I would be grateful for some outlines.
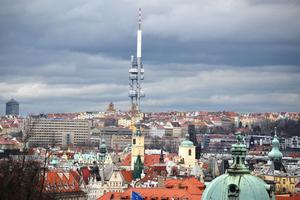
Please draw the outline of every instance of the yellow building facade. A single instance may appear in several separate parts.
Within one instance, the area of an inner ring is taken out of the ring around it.
[[[295,191],[296,177],[292,176],[276,176],[274,177],[275,187],[275,193],[281,194],[284,193],[295,193]]]
[[[295,187],[296,183],[296,178],[298,178],[294,176],[280,175],[266,175],[261,177],[266,181],[270,182],[274,182],[275,186],[275,194],[291,194],[296,193]]]
[[[136,133],[132,136],[132,140],[131,157],[131,169],[134,170],[134,164],[138,156],[139,155],[140,155],[142,163],[144,163],[145,148],[144,145],[144,136],[141,135],[140,129],[137,129]]]
[[[186,140],[182,142],[181,143],[179,147],[179,152],[178,152],[180,160],[183,161],[183,166],[186,168],[193,168],[195,165],[196,160],[195,157],[195,147],[191,141]]]

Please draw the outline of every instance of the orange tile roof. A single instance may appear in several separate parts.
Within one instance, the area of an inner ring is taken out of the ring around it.
[[[300,153],[298,152],[292,152],[294,153],[290,153],[289,156],[295,158],[299,158],[300,157]]]
[[[82,167],[81,169],[80,167],[80,170],[82,174],[83,182],[84,180],[85,184],[88,184],[90,176],[91,176],[90,170],[86,167]]]
[[[15,140],[7,138],[0,137],[0,144],[3,145],[15,145],[19,144],[19,142]]]
[[[299,189],[300,187],[300,180],[297,184],[296,182],[295,188]]]
[[[97,199],[99,200],[110,199],[112,198],[116,200],[119,199],[130,199],[132,191],[134,191],[140,194],[146,200],[154,198],[162,199],[163,198],[170,198],[168,199],[177,198],[182,199],[184,198],[192,200],[200,199],[201,197],[200,195],[200,198],[193,198],[187,191],[183,190],[172,189],[158,188],[130,188],[125,191],[126,192],[120,193],[113,193],[107,194]]]
[[[133,179],[133,172],[132,171],[122,170],[121,169],[121,173],[124,178],[126,182],[130,183]]]
[[[97,199],[99,200],[112,199],[130,199],[130,198],[132,191],[133,191],[137,192],[141,194],[145,200],[149,200],[153,198],[162,199],[166,198],[164,199],[170,198],[168,199],[177,198],[181,199],[185,198],[191,200],[201,199],[202,195],[202,193],[204,190],[204,184],[200,182],[200,181],[193,177],[189,177],[191,178],[186,178],[181,180],[177,179],[170,179],[166,180],[166,186],[168,186],[169,187],[157,188],[129,188],[122,193],[107,193]]]
[[[155,164],[159,163],[159,161],[160,155],[158,154],[145,154],[144,159],[144,166],[148,166],[146,167],[153,166]],[[131,164],[131,154],[128,154],[121,163],[120,165],[123,166],[130,166]]]
[[[81,177],[79,173],[77,171],[71,170],[70,172],[73,177],[74,177],[79,184]]]
[[[120,164],[122,166],[130,166],[131,164],[131,154],[128,154]]]
[[[61,172],[53,170],[53,171],[46,172],[45,176],[44,187],[43,191],[47,193],[51,193],[55,192],[55,193],[74,192],[81,192],[80,185],[79,187],[79,182],[75,176],[74,177],[74,172],[70,173],[71,172]]]
[[[203,163],[202,168],[204,169],[208,169],[209,165],[208,167],[208,163]]]
[[[146,174],[144,178],[143,178],[138,182],[147,182],[147,181],[156,179],[159,176],[165,176],[167,175],[166,166],[164,165],[156,165],[149,167],[146,171],[145,169],[145,174]]]
[[[191,194],[197,195],[198,194],[202,194],[205,188],[205,185],[194,177],[189,177],[181,180],[177,179],[167,179],[165,183],[165,187],[170,188],[184,188]]]
[[[156,154],[154,155],[145,155],[144,161],[144,165],[147,166],[153,166],[153,165],[158,163],[160,162],[159,157],[160,159],[160,155]]]
[[[98,200],[106,200],[115,199],[113,200],[121,199],[121,193],[117,192],[111,193],[113,192],[108,192],[106,193],[102,196],[97,199]]]
[[[287,195],[276,195],[276,200],[300,200],[300,194],[295,194],[297,195],[291,195],[293,196]]]

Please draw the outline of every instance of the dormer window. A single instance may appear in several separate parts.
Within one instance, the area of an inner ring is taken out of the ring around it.
[[[64,186],[67,191],[69,188],[68,184],[65,184]]]

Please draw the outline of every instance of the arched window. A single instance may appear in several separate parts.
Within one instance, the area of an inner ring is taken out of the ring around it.
[[[191,149],[189,149],[188,154],[190,157],[192,153]]]

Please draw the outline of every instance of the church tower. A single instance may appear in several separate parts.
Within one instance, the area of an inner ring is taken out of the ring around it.
[[[189,134],[186,134],[186,140],[182,141],[179,147],[179,149],[178,154],[180,158],[184,163],[184,167],[189,168],[193,168],[195,165],[196,161],[195,157],[196,159],[195,151],[196,149],[192,141],[189,140]]]
[[[136,126],[136,130],[137,131],[133,132],[132,139],[131,158],[131,170],[134,170],[135,163],[138,157],[140,157],[142,163],[144,163],[144,156],[145,152],[144,145],[144,136],[142,134],[140,126],[140,123],[137,123]]]
[[[282,159],[283,155],[280,150],[280,144],[279,139],[277,135],[277,127],[275,127],[275,130],[274,137],[272,141],[272,149],[268,154],[268,156],[271,162],[270,173],[274,173],[275,170],[283,171],[286,172],[286,171],[282,163]]]
[[[102,140],[100,142],[99,146],[99,150],[100,154],[99,152],[99,157],[100,161],[105,161],[105,160],[107,153],[107,148],[104,138],[102,138]]]

